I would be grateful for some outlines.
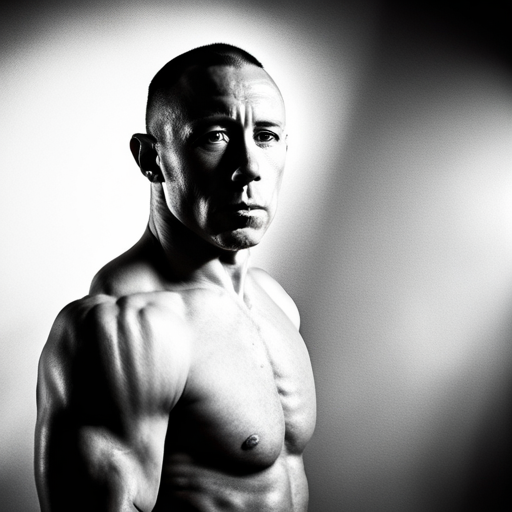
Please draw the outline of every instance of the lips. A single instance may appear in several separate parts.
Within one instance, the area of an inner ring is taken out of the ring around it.
[[[234,203],[226,203],[216,210],[218,220],[223,231],[231,231],[241,229],[252,228],[258,230],[263,229],[268,222],[267,208],[258,203],[241,201]]]
[[[237,203],[226,206],[225,211],[236,213],[238,212],[242,213],[249,212],[257,210],[264,210],[264,207],[256,203],[250,202],[251,203],[242,202]]]

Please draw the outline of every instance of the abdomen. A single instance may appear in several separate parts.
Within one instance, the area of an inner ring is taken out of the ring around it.
[[[187,511],[206,512],[228,511],[239,512],[305,512],[307,508],[308,493],[307,484],[301,457],[288,455],[283,452],[269,468],[255,472],[240,471],[238,475],[233,472],[227,473],[217,468],[214,460],[210,465],[199,464],[186,454],[174,454],[165,458],[157,503],[154,512],[183,512]]]

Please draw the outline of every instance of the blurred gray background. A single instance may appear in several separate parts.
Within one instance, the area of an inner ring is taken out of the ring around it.
[[[434,512],[511,510],[512,348],[512,61],[507,51],[510,43],[511,3],[414,2],[414,8],[398,1],[309,2],[185,1],[38,2],[23,0],[0,11],[1,141],[0,170],[0,333],[0,510],[10,512],[38,511],[32,468],[37,360],[55,316],[65,304],[86,294],[95,270],[137,241],[147,221],[149,190],[127,149],[131,133],[143,131],[146,90],[152,76],[168,59],[195,46],[217,41],[240,45],[261,60],[283,91],[289,110],[290,150],[280,209],[274,226],[252,257],[281,282],[298,304],[317,382],[318,420],[316,433],[306,452],[312,512]]]

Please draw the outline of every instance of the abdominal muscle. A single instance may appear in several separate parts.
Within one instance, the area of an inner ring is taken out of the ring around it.
[[[236,474],[219,469],[215,464],[209,465],[199,464],[186,454],[177,454],[165,457],[158,499],[153,512],[218,512],[222,511],[245,512],[306,512],[308,500],[307,484],[301,455],[287,454],[284,448],[282,453],[269,468]]]

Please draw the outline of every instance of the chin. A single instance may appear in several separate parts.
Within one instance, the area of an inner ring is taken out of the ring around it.
[[[270,224],[270,219],[267,213],[262,211],[258,211],[249,215],[230,215],[224,218],[216,225],[216,229],[211,234],[215,245],[222,249],[232,251],[236,251],[253,247],[260,243],[262,238]]]
[[[259,244],[264,233],[264,231],[251,229],[252,228],[242,228],[229,232],[224,232],[215,237],[215,243],[220,248],[231,251],[236,251],[250,248]]]

